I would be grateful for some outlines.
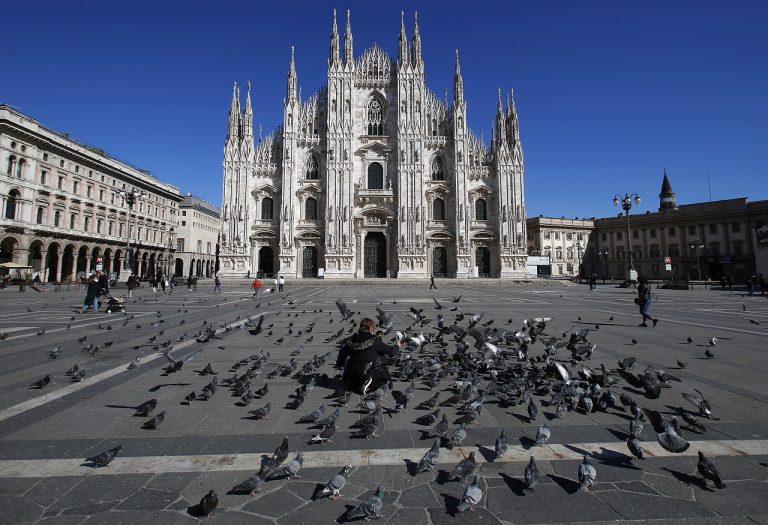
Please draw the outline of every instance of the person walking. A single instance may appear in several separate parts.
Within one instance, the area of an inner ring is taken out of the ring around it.
[[[134,291],[136,288],[138,283],[137,282],[135,275],[131,273],[128,278],[126,282],[126,283],[128,290],[128,297],[131,298],[133,297]]]
[[[194,277],[192,280],[192,283],[193,291],[197,291],[198,281],[198,277]],[[220,281],[219,284],[220,286]]]
[[[213,293],[217,293],[215,292],[217,291],[222,294],[221,287],[221,281],[218,275],[216,275],[214,279],[214,286]]]
[[[360,323],[358,332],[349,338],[343,347],[337,360],[337,365],[345,367],[342,377],[343,387],[348,391],[352,391],[362,395],[372,392],[391,381],[391,377],[382,359],[386,357],[394,357],[399,352],[400,346],[399,339],[395,345],[387,345],[382,341],[380,336],[376,335],[376,324],[374,320],[365,317]]]
[[[434,275],[431,275],[430,278],[430,283],[429,290],[434,289],[436,289],[436,283],[435,285]]]
[[[279,276],[278,281],[278,292],[282,293],[284,289],[285,280],[283,276]]]
[[[644,276],[637,277],[639,285],[637,289],[638,295],[636,302],[639,306],[639,308],[642,318],[642,323],[638,326],[646,327],[648,326],[646,321],[651,320],[654,327],[658,324],[658,319],[651,316],[648,311],[651,301],[651,287]]]
[[[254,291],[252,298],[258,299],[262,286],[263,286],[261,281],[258,277],[253,281],[252,286],[252,287]]]
[[[83,313],[91,307],[94,311],[98,309],[99,286],[97,277],[94,273],[86,280],[86,295],[82,309]]]

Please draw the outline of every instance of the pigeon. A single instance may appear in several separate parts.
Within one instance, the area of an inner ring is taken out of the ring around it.
[[[41,379],[31,384],[29,388],[38,389],[45,389],[52,381],[51,377],[50,375],[46,375]]]
[[[325,428],[318,434],[314,436],[310,439],[310,444],[315,443],[321,444],[325,442],[331,442],[331,438],[334,434],[336,429],[335,421]]]
[[[702,433],[706,431],[706,427],[700,422],[698,420],[693,414],[686,412],[682,412],[682,418],[686,423],[689,428],[697,432]]]
[[[428,426],[434,425],[440,415],[441,409],[437,408],[434,412],[429,413],[419,417],[416,419],[416,423],[421,425]],[[446,428],[447,431],[447,425]]]
[[[265,472],[270,473],[276,469],[287,459],[289,452],[288,438],[284,437],[282,443],[277,447],[272,456],[267,463],[264,469]]]
[[[718,489],[722,489],[726,488],[726,484],[722,482],[719,474],[715,466],[708,460],[707,460],[702,452],[698,450],[698,458],[699,458],[697,466],[698,471],[704,479],[712,481]]]
[[[267,402],[265,406],[259,408],[248,412],[250,414],[252,414],[253,418],[257,420],[268,419],[267,416],[270,412],[272,407],[271,403]]]
[[[109,465],[115,458],[118,454],[122,448],[122,445],[117,445],[117,446],[90,458],[87,458],[87,461],[93,463],[95,467],[105,467]]]
[[[54,348],[49,350],[48,351],[48,357],[51,359],[57,359],[61,357],[63,350],[62,346],[58,346]]]
[[[200,501],[198,505],[198,509],[201,515],[208,516],[218,507],[219,499],[214,490],[210,490]]]
[[[686,440],[679,435],[679,427],[677,418],[673,416],[670,421],[663,418],[659,412],[643,408],[642,412],[651,423],[657,433],[657,441],[665,450],[675,453],[681,453],[688,449],[690,445]]]
[[[699,415],[706,417],[710,419],[717,419],[712,416],[712,411],[711,406],[704,396],[698,389],[694,389],[698,396],[686,393],[682,393],[683,397],[699,410]]]
[[[447,415],[443,414],[441,421],[436,424],[427,437],[446,437],[446,433],[448,428],[448,422]],[[439,409],[436,411],[439,412]]]
[[[466,439],[466,433],[465,424],[461,423],[459,427],[451,436],[448,441],[448,447],[451,448],[454,446],[460,446],[462,442]]]
[[[451,481],[457,479],[459,479],[462,483],[466,483],[466,478],[474,474],[477,467],[475,456],[475,452],[471,450],[469,457],[462,459],[448,475],[447,479]]]
[[[706,358],[711,359],[716,358],[716,355],[708,349],[707,350],[706,348],[705,353]]]
[[[627,440],[627,446],[631,453],[633,457],[641,460],[644,459],[642,446],[641,443],[637,437],[633,435],[629,435],[631,436]]]
[[[201,373],[201,375],[214,375],[217,374],[213,371],[211,363],[208,363],[204,368]]]
[[[192,400],[195,400],[196,398],[196,392],[194,391],[184,397],[184,402],[188,405],[190,405]]]
[[[425,454],[419,463],[415,468],[413,473],[413,475],[427,471],[432,472],[437,464],[439,456],[439,442],[436,438],[432,446]]]
[[[480,485],[481,479],[480,475],[476,475],[472,483],[466,488],[461,500],[461,502],[457,507],[456,511],[459,513],[463,513],[467,510],[473,511],[475,506],[481,502],[483,497],[483,493]]]
[[[538,413],[538,408],[533,398],[531,398],[528,405],[527,410],[529,417],[529,422],[535,421],[537,419]]]
[[[547,425],[545,424],[538,428],[535,440],[536,444],[540,446],[545,445],[549,440],[551,436],[551,432]]]
[[[291,479],[292,477],[299,478],[298,473],[303,465],[304,455],[302,452],[298,452],[296,457],[282,467],[282,474],[286,476],[287,479]]]
[[[534,456],[530,456],[530,461],[525,470],[524,475],[526,487],[528,490],[535,491],[535,487],[539,480],[539,469],[535,461]]]
[[[133,416],[146,417],[156,408],[158,400],[153,398],[147,401],[136,407],[136,410]]]
[[[137,357],[127,366],[128,370],[133,370],[139,368],[141,364],[141,361],[139,356],[135,356]]]
[[[500,436],[496,438],[495,449],[496,459],[499,459],[506,455],[509,449],[509,443],[508,438],[506,434],[506,430],[502,428]]]
[[[372,517],[377,519],[383,517],[381,510],[383,506],[384,489],[382,486],[378,486],[375,493],[368,497],[356,507],[347,514],[346,519],[350,520],[358,518],[364,518],[367,522]]]
[[[709,345],[715,347],[718,341],[718,339],[714,337],[710,337],[708,340]]]
[[[265,482],[262,472],[260,472],[250,477],[241,483],[232,488],[227,494],[246,495],[250,495],[252,496],[261,491],[261,488]]]
[[[351,471],[352,467],[351,465],[346,465],[339,473],[335,475],[328,481],[320,492],[316,495],[315,500],[328,494],[330,499],[336,500],[335,499],[342,496],[341,491],[344,487]]]
[[[679,369],[685,369],[689,367],[690,366],[690,362],[685,362],[678,359],[676,360]]]
[[[325,405],[323,404],[317,409],[303,416],[299,419],[299,423],[316,423],[322,416],[325,410]]]
[[[595,468],[588,460],[586,454],[583,458],[583,462],[579,466],[578,474],[579,488],[583,491],[587,490],[594,484],[597,473]]]
[[[151,430],[157,430],[160,425],[164,420],[166,414],[166,410],[161,412],[144,423],[143,428]]]

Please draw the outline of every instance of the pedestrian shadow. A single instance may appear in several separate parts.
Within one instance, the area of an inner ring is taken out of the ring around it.
[[[546,474],[550,479],[559,486],[568,494],[576,494],[579,490],[579,483],[573,480],[554,474]]]

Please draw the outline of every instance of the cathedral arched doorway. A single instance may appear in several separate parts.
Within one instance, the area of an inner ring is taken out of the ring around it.
[[[432,254],[432,275],[436,277],[447,277],[448,271],[448,254],[445,247],[434,247]]]
[[[475,263],[478,268],[478,272],[480,277],[490,277],[491,268],[491,264],[490,251],[487,247],[478,247],[475,252]]]
[[[386,277],[387,260],[386,245],[386,238],[383,232],[367,232],[364,242],[364,277],[377,278]]]
[[[263,275],[265,277],[271,277],[274,273],[274,253],[271,247],[266,246],[261,248],[260,249],[258,255],[258,271],[259,275]]]
[[[317,277],[318,269],[318,252],[316,246],[304,246],[302,254],[302,277],[308,278]]]
[[[176,258],[175,260],[174,273],[175,276],[183,276],[184,274],[184,261],[180,258]]]

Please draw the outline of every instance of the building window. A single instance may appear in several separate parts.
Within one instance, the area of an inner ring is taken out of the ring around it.
[[[573,250],[572,248],[568,248],[567,251],[567,259],[569,260],[573,260]]]
[[[650,238],[654,238],[653,239],[657,238],[657,235],[656,230],[657,229],[653,228],[651,229],[650,230]]]
[[[203,241],[199,240],[197,242],[197,253],[202,253],[202,242]]]
[[[272,198],[267,197],[262,200],[261,209],[261,220],[273,220],[273,202]]]
[[[43,153],[43,161],[48,161],[48,153]]]
[[[483,221],[487,220],[487,204],[485,199],[480,198],[475,203],[475,219],[479,221]]]
[[[47,176],[47,172],[46,170],[42,170],[41,172],[40,179],[40,184],[42,185],[46,185]]]
[[[547,231],[545,232],[544,233],[544,238],[546,239],[550,239],[551,237],[551,232]]]
[[[55,227],[59,227],[60,226],[61,218],[61,211],[57,210],[54,213],[54,225]]]
[[[741,257],[743,254],[743,243],[740,241],[734,241],[732,247],[732,253],[734,257]]]
[[[603,241],[607,241],[607,234],[606,232],[602,232],[601,236],[601,240]]]
[[[45,208],[43,207],[38,207],[37,211],[36,220],[36,224],[43,224]]]
[[[26,163],[25,159],[20,159],[18,162],[16,169],[16,176],[19,178],[23,177],[22,176],[22,171]]]
[[[186,226],[186,221],[181,221],[181,225],[184,226]]]
[[[79,173],[79,165],[76,165],[75,168],[75,173]]]
[[[13,220],[16,218],[17,208],[17,201],[21,195],[19,191],[14,189],[9,192],[6,204],[5,217],[7,219]]]
[[[694,225],[689,225],[688,228],[688,234],[691,235],[695,235],[696,233],[696,226]]]
[[[441,157],[435,156],[432,161],[431,168],[431,176],[432,180],[439,181],[445,180],[444,177],[443,165]]]
[[[99,201],[104,202],[104,190],[100,190],[99,193]]]
[[[649,248],[649,255],[651,259],[658,259],[661,257],[661,253],[658,245],[651,245]]]
[[[182,212],[182,216],[186,216],[186,210],[185,210],[183,211]]]
[[[669,230],[669,236],[672,237],[676,237],[676,228],[672,227],[670,227]]]
[[[60,167],[63,168],[65,167],[65,162],[62,158],[60,161]]]
[[[96,232],[97,233],[101,233],[102,231],[103,220],[101,219],[97,219]]]
[[[716,223],[713,223],[709,224],[709,233],[712,234],[717,234],[718,230],[717,224]]]
[[[578,233],[577,235],[577,239],[578,241],[582,241],[584,236],[583,235],[582,233]]]
[[[367,127],[368,135],[380,136],[383,135],[383,109],[380,101],[375,97],[368,103],[367,118],[368,125]]]
[[[381,164],[377,162],[372,162],[368,167],[368,175],[367,180],[368,184],[367,189],[383,189],[383,168]]]
[[[123,233],[124,225],[123,223],[119,223],[118,226],[118,236],[122,237]]]
[[[183,252],[184,250],[184,245],[185,243],[183,238],[177,238],[177,240],[176,244],[177,244],[176,248],[178,252]]]
[[[633,230],[632,233],[632,237],[633,239],[637,239],[639,238],[639,234],[638,230]]]
[[[74,181],[73,183],[73,187],[72,192],[75,194],[77,194],[79,189],[79,183],[78,181]]]
[[[563,259],[562,248],[558,247],[556,249],[556,258],[557,260],[561,260]]]
[[[555,239],[556,240],[560,240],[560,232],[556,232],[554,233]]]
[[[566,240],[572,240],[572,233],[566,233]]]
[[[617,231],[619,232],[616,232],[616,239],[618,240],[622,240],[623,236],[621,231]]]
[[[305,202],[305,220],[312,221],[317,220],[317,199],[310,197]]]
[[[740,232],[740,223],[738,222],[733,222],[732,225],[732,232],[736,233]]]
[[[433,219],[437,221],[445,221],[445,201],[441,198],[436,198],[433,202]]]
[[[84,219],[84,228],[83,228],[85,232],[88,232],[90,227],[90,217],[86,216]]]
[[[211,254],[212,245],[211,242],[207,242],[207,254]]]
[[[92,193],[93,187],[91,186],[87,186],[87,197],[90,198],[92,197]]]
[[[108,224],[108,235],[112,236],[114,233],[114,223],[113,221],[109,221]]]
[[[308,179],[319,179],[319,170],[317,158],[314,154],[309,154],[307,157],[305,177]]]
[[[57,189],[61,190],[63,189],[64,181],[64,177],[60,176],[59,175],[58,180]]]

